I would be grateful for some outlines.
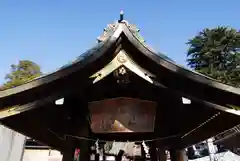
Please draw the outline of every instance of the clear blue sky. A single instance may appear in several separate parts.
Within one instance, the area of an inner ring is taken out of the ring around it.
[[[123,8],[125,15],[125,19],[139,27],[143,36],[152,47],[166,54],[179,64],[186,65],[186,61],[187,40],[195,35],[202,29],[206,27],[214,27],[220,25],[228,25],[240,29],[240,23],[239,18],[240,12],[239,8],[240,4],[240,0],[203,0],[199,1],[185,0],[119,0],[110,0],[99,1],[88,0],[86,1],[76,0],[3,0],[0,3],[0,52],[1,56],[0,63],[0,83],[4,82],[4,76],[10,69],[10,64],[16,63],[20,60],[26,59],[31,60],[39,64],[42,68],[43,72],[50,72],[74,59],[88,48],[95,44],[96,39],[102,32],[104,27],[108,24],[119,18],[119,11]]]

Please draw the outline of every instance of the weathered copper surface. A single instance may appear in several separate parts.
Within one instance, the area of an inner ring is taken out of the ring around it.
[[[157,104],[154,102],[135,99],[127,98],[117,98],[115,99],[105,100],[94,102],[89,103],[89,108],[91,116],[91,128],[94,133],[105,133],[126,132],[154,132],[154,125],[155,121],[156,109]]]

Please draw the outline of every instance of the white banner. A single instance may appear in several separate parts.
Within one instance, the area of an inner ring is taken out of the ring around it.
[[[21,161],[22,159],[23,154],[24,150],[24,146],[26,137],[25,136],[14,131],[8,128],[1,125],[0,126],[0,161]]]

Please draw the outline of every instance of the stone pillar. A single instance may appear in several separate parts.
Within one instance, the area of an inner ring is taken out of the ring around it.
[[[170,153],[171,161],[188,161],[188,157],[187,157],[185,149],[181,149],[183,150],[170,150]]]

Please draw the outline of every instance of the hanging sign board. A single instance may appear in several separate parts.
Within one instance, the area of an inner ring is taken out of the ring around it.
[[[155,102],[129,98],[114,98],[116,99],[111,99],[93,102],[90,102],[88,106],[91,116],[91,128],[94,133],[106,133],[129,132],[153,132],[154,128],[155,116],[157,103]]]

